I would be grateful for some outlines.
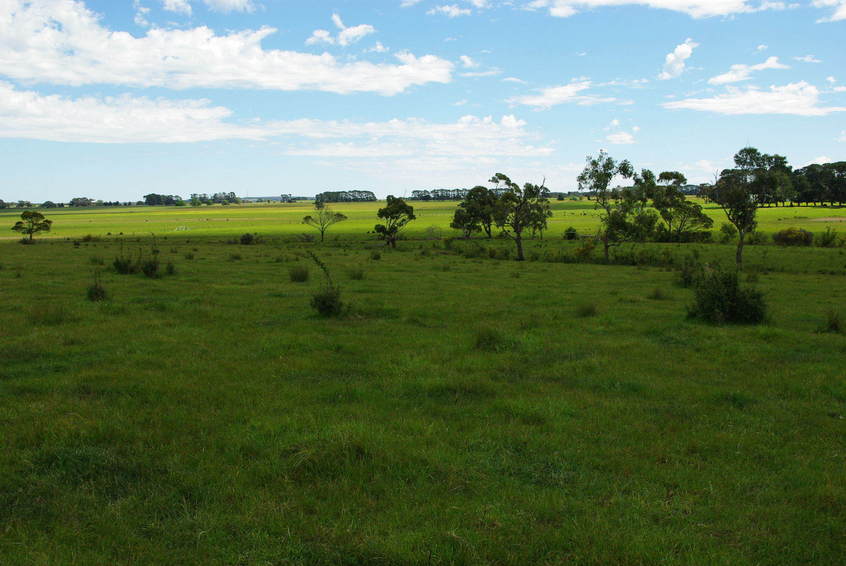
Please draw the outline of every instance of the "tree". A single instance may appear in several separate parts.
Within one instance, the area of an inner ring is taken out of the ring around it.
[[[34,211],[24,211],[21,215],[21,220],[17,222],[12,228],[12,230],[29,236],[29,240],[33,241],[34,234],[40,232],[49,232],[52,225],[52,221],[45,218],[40,212]]]
[[[742,270],[742,256],[746,235],[754,230],[757,224],[756,215],[758,204],[753,182],[742,170],[731,169],[723,171],[715,184],[708,189],[708,197],[714,202],[721,206],[729,221],[738,230],[738,241],[736,255],[736,265],[738,270]]]
[[[600,217],[601,225],[598,237],[603,243],[605,261],[608,262],[610,258],[609,248],[619,241],[622,228],[625,224],[620,222],[621,211],[619,209],[620,193],[609,189],[610,184],[615,177],[629,179],[634,176],[634,171],[629,161],[625,160],[618,163],[602,149],[596,158],[588,156],[586,160],[586,166],[578,178],[579,190],[585,190],[595,195],[595,208],[601,210]]]
[[[406,224],[416,218],[413,212],[413,207],[405,203],[403,199],[388,195],[386,207],[378,209],[377,214],[378,218],[382,219],[386,223],[375,225],[374,230],[380,238],[385,240],[387,245],[396,248],[396,243],[399,233]]]
[[[56,208],[57,206],[55,202],[47,200],[49,201],[45,201],[39,206],[42,208]]]
[[[5,201],[4,202],[1,198],[0,201],[0,209],[5,209],[9,206],[8,205]]]
[[[702,206],[692,201],[688,200],[681,188],[688,183],[686,179],[680,172],[662,172],[658,178],[658,184],[652,196],[654,206],[666,224],[666,230],[670,240],[677,241],[682,240],[685,232],[700,229],[709,229],[713,224],[713,220],[704,213]]]
[[[323,242],[325,234],[328,228],[337,223],[344,221],[348,219],[344,214],[334,212],[325,204],[321,201],[314,202],[315,216],[308,215],[303,218],[302,223],[311,226],[320,232],[320,241]]]
[[[69,202],[69,206],[74,207],[85,207],[94,206],[95,203],[94,200],[86,197],[74,197]]]
[[[501,183],[505,190],[499,197],[493,215],[496,225],[502,229],[504,234],[515,242],[517,253],[516,261],[524,261],[522,234],[525,229],[536,230],[542,230],[546,228],[548,218],[552,216],[548,199],[548,192],[543,183],[539,185],[525,183],[522,188],[503,173],[496,173],[489,182],[495,184],[498,188]]]
[[[476,186],[465,194],[464,199],[459,205],[459,210],[455,212],[454,222],[460,221],[458,226],[452,226],[460,230],[463,225],[472,226],[472,231],[483,230],[489,239],[491,239],[494,222],[494,214],[498,204],[498,194],[483,186]]]
[[[459,206],[455,211],[450,227],[459,230],[461,230],[465,239],[469,239],[472,233],[481,229],[478,222],[468,210]]]

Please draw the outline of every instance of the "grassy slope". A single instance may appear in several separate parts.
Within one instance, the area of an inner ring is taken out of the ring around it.
[[[321,254],[357,309],[347,320],[317,320],[307,303],[319,280],[297,285],[286,276],[302,248],[282,243],[248,247],[171,239],[161,244],[163,258],[176,261],[179,274],[156,281],[106,272],[102,279],[114,298],[102,305],[83,300],[95,257],[110,259],[117,251],[116,243],[1,245],[0,307],[0,564],[318,564],[799,564],[840,564],[846,548],[846,445],[846,337],[814,333],[826,308],[846,306],[843,276],[773,273],[760,278],[772,306],[772,323],[762,327],[709,327],[683,319],[690,291],[672,286],[673,273],[653,269],[476,260],[411,250],[420,243],[401,242],[406,251],[371,260],[364,247],[328,248]],[[499,354],[474,349],[474,336],[480,328],[498,329],[508,340]],[[584,303],[596,303],[599,315],[580,319],[576,310]],[[346,269],[364,266],[364,280],[349,280]],[[646,298],[658,286],[671,297],[665,301]]]
[[[89,234],[102,237],[108,233],[143,236],[187,233],[192,236],[207,235],[236,235],[246,232],[256,232],[266,235],[287,235],[316,232],[301,224],[301,218],[312,211],[310,202],[280,205],[254,205],[198,208],[184,207],[137,207],[94,209],[53,209],[43,211],[46,216],[54,220],[54,229],[49,237],[79,237]],[[843,209],[817,207],[759,208],[759,230],[770,233],[792,226],[801,227],[816,233],[824,231],[827,226],[846,231],[846,213]],[[569,225],[588,234],[596,229],[598,221],[592,202],[584,201],[552,201],[554,215],[550,221],[550,233],[558,237]],[[340,203],[331,206],[349,216],[350,220],[334,229],[330,234],[340,234],[344,237],[364,237],[376,222],[376,209],[385,203]],[[421,234],[431,225],[450,233],[449,223],[457,202],[413,202],[418,219],[409,226],[409,234]],[[12,226],[20,211],[0,209],[0,226]],[[719,208],[709,205],[705,208],[715,221],[715,230],[725,221],[724,214]],[[0,237],[10,238],[15,235],[10,232]],[[819,219],[837,219],[827,222]]]

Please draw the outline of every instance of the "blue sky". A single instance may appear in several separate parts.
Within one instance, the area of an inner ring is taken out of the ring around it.
[[[0,198],[65,201],[75,196],[135,201],[148,192],[175,194],[233,191],[242,196],[311,195],[321,191],[358,188],[399,195],[421,188],[474,186],[500,170],[520,182],[546,180],[551,190],[571,190],[586,156],[602,148],[640,168],[683,171],[694,182],[709,181],[743,145],[786,155],[794,167],[846,157],[846,0],[636,0],[406,0],[310,2],[283,0],[0,0]]]

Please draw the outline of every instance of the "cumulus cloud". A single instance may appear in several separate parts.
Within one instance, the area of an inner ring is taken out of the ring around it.
[[[813,6],[820,8],[834,8],[834,12],[829,16],[821,18],[818,22],[833,22],[846,20],[846,0],[813,0]]]
[[[338,93],[367,92],[395,95],[415,85],[450,82],[453,66],[451,62],[432,55],[417,56],[406,51],[395,54],[396,64],[376,64],[365,61],[343,62],[326,53],[318,55],[293,51],[264,49],[260,43],[277,30],[267,27],[218,35],[207,27],[183,29],[151,29],[141,38],[105,28],[94,13],[77,0],[43,0],[35,4],[24,0],[4,0],[0,5],[0,75],[23,82],[45,82],[75,86],[106,83],[138,87],[192,88],[196,87],[265,89],[286,91],[315,90]],[[356,32],[346,39],[352,41]]]
[[[699,45],[689,38],[685,42],[680,44],[670,53],[666,55],[663,70],[659,75],[659,79],[666,80],[680,76],[684,72],[686,64],[686,60],[691,57],[693,50]]]
[[[731,66],[729,71],[725,73],[711,78],[708,82],[715,85],[726,84],[748,80],[753,72],[768,69],[789,69],[789,67],[780,63],[778,57],[773,56],[768,58],[765,62],[755,65],[736,64]]]
[[[536,90],[537,94],[526,95],[509,98],[507,102],[511,104],[531,106],[540,109],[547,109],[557,105],[568,103],[575,103],[579,105],[591,105],[616,101],[615,98],[592,95],[585,92],[591,88],[593,83],[589,80],[583,79],[577,79],[565,85],[549,87]]]
[[[472,13],[470,9],[462,8],[455,4],[450,5],[443,5],[437,6],[427,11],[427,14],[432,15],[443,15],[449,18],[454,18],[465,15],[469,15]]]
[[[375,28],[371,25],[367,24],[363,24],[352,27],[347,27],[338,14],[333,13],[331,19],[339,31],[337,36],[332,36],[329,31],[320,29],[314,31],[311,36],[307,39],[306,44],[310,45],[319,43],[336,44],[345,47],[354,43],[366,36],[375,33]]]
[[[803,81],[782,86],[771,86],[766,91],[753,86],[743,89],[728,87],[728,92],[708,98],[691,98],[662,104],[667,109],[687,109],[731,115],[758,114],[775,114],[809,116],[823,116],[836,112],[846,111],[846,107],[830,107],[820,106],[819,91],[816,87],[806,82]]]
[[[653,8],[670,10],[684,13],[696,18],[719,16],[773,9],[784,9],[790,6],[784,2],[765,0],[756,1],[748,0],[533,0],[525,6],[529,9],[548,9],[551,16],[558,17],[570,17],[582,10],[608,6],[637,5]],[[814,0],[820,2],[842,2],[846,0]]]
[[[794,60],[807,63],[822,63],[822,61],[814,56],[812,55],[804,55],[806,56],[801,56],[793,57]]]
[[[491,117],[465,116],[453,123],[434,123],[417,119],[396,119],[383,122],[358,122],[304,119],[284,121],[260,121],[234,122],[230,109],[213,105],[207,100],[170,100],[131,96],[71,98],[57,95],[43,95],[33,91],[21,90],[6,82],[0,82],[0,137],[86,143],[186,143],[236,139],[281,141],[287,154],[335,157],[416,155],[477,157],[490,156],[535,157],[549,155],[553,150],[548,146],[529,143],[535,137],[526,130],[526,123],[509,114],[496,121]]]
[[[162,6],[164,10],[190,15],[192,12],[192,8],[188,0],[162,0]]]

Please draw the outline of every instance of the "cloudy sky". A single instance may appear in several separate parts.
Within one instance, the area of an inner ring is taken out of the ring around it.
[[[0,198],[63,201],[75,196],[134,201],[150,191],[186,196],[193,192],[234,191],[242,196],[309,195],[328,189],[360,188],[401,195],[414,189],[476,185],[500,170],[520,182],[546,180],[552,190],[572,189],[585,156],[602,148],[641,167],[682,170],[692,181],[707,181],[745,144],[786,155],[794,166],[846,157],[846,0],[333,0],[0,0]]]

